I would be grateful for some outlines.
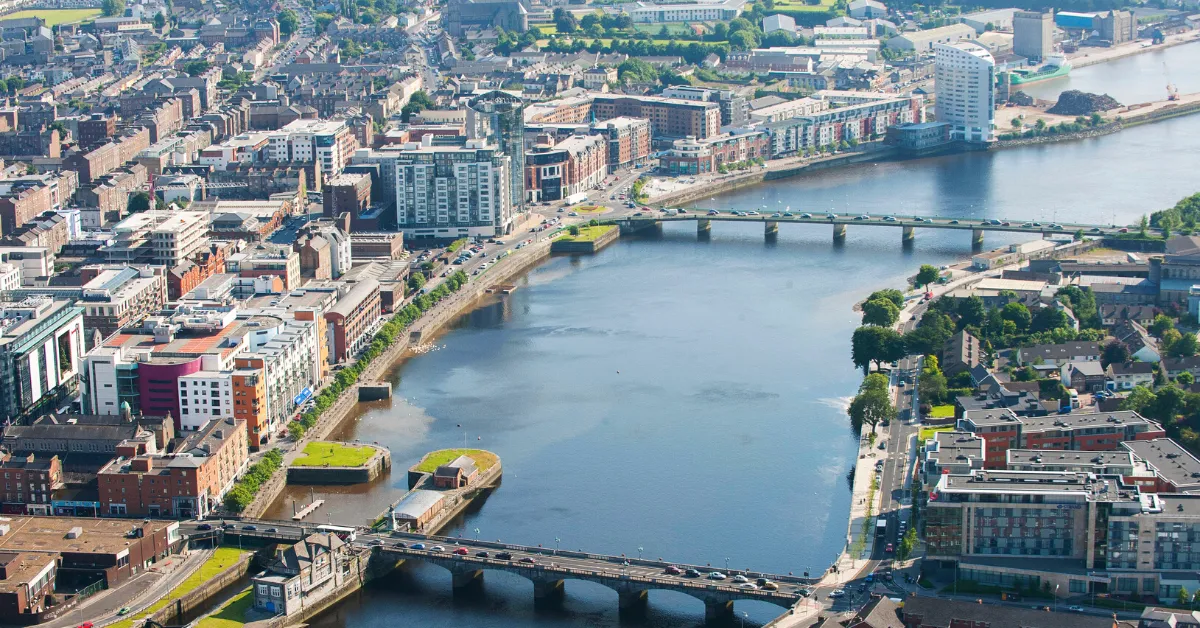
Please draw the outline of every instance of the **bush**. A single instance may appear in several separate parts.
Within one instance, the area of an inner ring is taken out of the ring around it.
[[[239,513],[248,506],[262,485],[269,480],[282,465],[283,455],[278,449],[272,449],[258,462],[251,466],[243,476],[226,495],[224,499],[224,506],[232,512]]]

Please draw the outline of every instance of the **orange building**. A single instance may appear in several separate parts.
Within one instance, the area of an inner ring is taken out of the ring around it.
[[[257,452],[264,431],[269,429],[266,398],[266,384],[262,368],[262,360],[258,358],[245,359],[240,357],[234,362],[258,363],[258,366],[238,366],[232,376],[232,385],[234,400],[234,418],[246,422],[250,449]]]

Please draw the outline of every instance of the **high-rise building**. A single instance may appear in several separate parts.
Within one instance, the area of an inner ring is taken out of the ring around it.
[[[1014,42],[1013,52],[1030,60],[1043,61],[1053,50],[1054,16],[1052,11],[1041,12],[1035,11],[1017,11],[1013,18]]]
[[[467,135],[469,139],[485,140],[496,147],[500,153],[509,158],[508,187],[510,208],[518,213],[523,210],[525,200],[524,187],[525,160],[524,155],[524,103],[520,98],[501,91],[493,91],[476,98],[470,102],[467,111]]]
[[[934,45],[935,63],[936,113],[937,121],[951,124],[951,138],[973,142],[990,142],[995,140],[995,105],[994,101],[995,61],[990,52],[981,45],[964,41]]]

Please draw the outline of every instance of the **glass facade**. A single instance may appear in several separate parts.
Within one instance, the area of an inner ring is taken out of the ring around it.
[[[1072,556],[1074,547],[1072,535],[1073,523],[1070,511],[1057,508],[997,508],[986,507],[975,509],[973,519],[974,530],[972,553],[986,555],[1057,556]]]

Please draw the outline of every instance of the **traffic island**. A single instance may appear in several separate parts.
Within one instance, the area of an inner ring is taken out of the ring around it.
[[[554,240],[551,247],[551,253],[595,253],[619,238],[619,231],[616,225],[594,225],[596,226],[571,227],[572,232],[565,233]]]
[[[352,484],[370,482],[390,469],[391,459],[390,451],[382,446],[353,443],[343,443],[323,441],[317,441],[306,444],[302,454],[287,465],[287,479],[289,484]]]

